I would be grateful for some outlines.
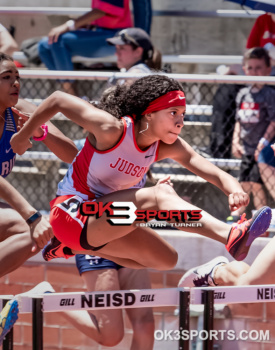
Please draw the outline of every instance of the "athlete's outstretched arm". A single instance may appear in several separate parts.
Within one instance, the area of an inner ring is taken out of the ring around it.
[[[65,162],[71,163],[77,154],[78,152],[77,148],[72,140],[67,137],[57,128],[50,122],[47,122],[48,129],[48,133],[46,137],[42,142],[60,159]],[[15,108],[12,108],[14,113],[16,113],[19,118],[25,123],[29,119],[31,114],[38,108],[31,103],[20,98]],[[44,134],[44,130],[40,126],[32,136],[40,137]]]
[[[166,158],[172,158],[195,174],[203,178],[217,187],[225,193],[228,197],[230,210],[233,211],[243,206],[247,206],[249,203],[249,197],[243,190],[240,184],[236,179],[213,164],[193,150],[191,146],[181,138],[179,137],[175,143],[171,145],[161,143],[160,146],[158,160]]]
[[[110,138],[117,141],[122,132],[122,126],[121,122],[108,113],[101,110],[84,101],[77,97],[61,92],[55,92],[41,103],[34,112],[23,128],[11,138],[11,145],[15,153],[22,154],[32,145],[29,139],[37,128],[52,118],[56,113],[61,112],[68,118],[84,128],[89,132],[94,135],[97,140],[100,140],[100,143],[110,142]]]

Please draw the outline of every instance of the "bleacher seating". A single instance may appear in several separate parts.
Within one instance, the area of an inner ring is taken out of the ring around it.
[[[65,16],[76,17],[81,15],[86,12],[90,11],[90,8],[56,7],[38,7],[34,8],[28,7],[16,7],[0,6],[0,14],[11,15],[30,15],[61,16]],[[209,17],[217,17],[250,18],[256,18],[264,12],[261,11],[229,10],[203,11],[205,10],[197,11],[185,11],[163,10],[153,10],[153,16],[202,17],[206,18]],[[178,55],[163,55],[162,59],[164,64],[168,63],[201,64],[241,64],[242,60],[242,56],[238,55]],[[81,63],[85,65],[90,65],[99,61],[99,58],[90,58],[79,56],[75,56],[72,60],[76,63]],[[16,60],[27,66],[28,62],[26,57],[23,52],[19,51],[14,53],[13,57]],[[115,56],[101,57],[99,62],[106,63],[114,63],[116,60]]]
[[[35,8],[27,7],[16,7],[0,6],[0,14],[11,15],[15,15],[19,14],[23,15],[68,16],[74,17],[79,16],[86,12],[90,11],[90,8],[51,7],[39,7]],[[256,18],[264,12],[260,11],[230,10],[202,11],[184,11],[162,10],[153,10],[153,16],[170,16],[193,17],[217,17],[250,18]],[[217,64],[241,64],[242,57],[237,55],[233,56],[234,55],[163,55],[163,63],[194,63]],[[95,62],[98,62],[98,58],[96,59],[76,56],[72,59],[76,63],[81,63],[85,65],[89,65]],[[23,52],[14,52],[14,59],[26,65],[27,65],[27,59]],[[106,62],[111,63],[116,61],[115,56],[108,56],[100,59],[101,62]]]

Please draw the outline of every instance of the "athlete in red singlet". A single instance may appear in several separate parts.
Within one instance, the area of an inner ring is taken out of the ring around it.
[[[77,156],[58,190],[59,197],[51,202],[51,222],[55,235],[60,243],[48,249],[48,259],[78,253],[94,254],[111,260],[123,266],[138,268],[148,267],[163,270],[171,269],[177,263],[177,252],[149,227],[137,227],[134,222],[131,226],[112,226],[106,219],[106,215],[99,217],[82,215],[80,209],[82,203],[90,199],[105,203],[117,201],[134,203],[138,209],[153,210],[200,210],[179,197],[169,184],[163,183],[147,188],[136,188],[149,164],[167,158],[171,158],[198,175],[220,188],[228,197],[230,210],[234,210],[249,203],[249,198],[235,178],[215,166],[195,152],[179,135],[182,129],[186,106],[184,93],[180,84],[174,80],[162,75],[151,75],[138,80],[129,87],[118,86],[104,104],[96,108],[76,97],[60,92],[55,92],[39,106],[30,119],[19,133],[13,136],[11,143],[14,151],[20,154],[30,147],[29,137],[34,129],[48,120],[59,111],[89,132],[85,147]],[[228,251],[238,260],[244,259],[253,240],[268,228],[271,218],[271,209],[265,206],[251,219],[232,226],[230,232],[227,224],[216,219],[202,210],[201,228],[182,227],[187,231],[201,234],[226,244]],[[124,116],[132,117],[134,122],[129,118]]]

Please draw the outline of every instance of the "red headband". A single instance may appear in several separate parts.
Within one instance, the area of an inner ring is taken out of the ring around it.
[[[142,114],[143,115],[162,110],[170,107],[179,106],[186,106],[185,96],[183,92],[179,90],[175,90],[177,91],[171,91],[152,101],[151,102],[147,108]]]

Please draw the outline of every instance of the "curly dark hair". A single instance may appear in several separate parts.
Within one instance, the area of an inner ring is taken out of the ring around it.
[[[10,56],[2,52],[0,52],[0,63],[4,61],[10,61],[14,62],[13,58]]]
[[[175,80],[164,75],[148,75],[150,76],[143,77],[137,80],[131,86],[121,85],[117,85],[115,88],[108,91],[107,96],[103,92],[103,95],[97,106],[97,107],[110,113],[118,119],[126,115],[135,115],[137,120],[141,119],[142,114],[152,101],[171,91],[179,90],[183,91],[181,84]]]

